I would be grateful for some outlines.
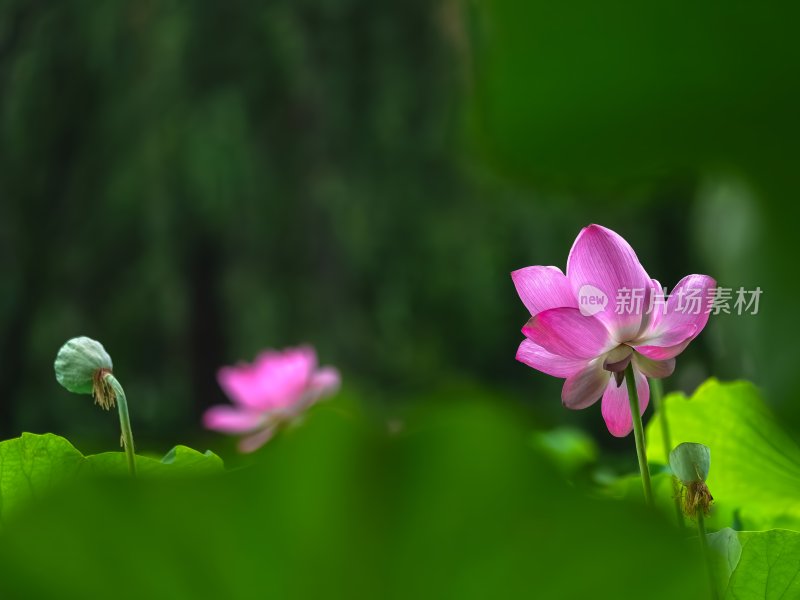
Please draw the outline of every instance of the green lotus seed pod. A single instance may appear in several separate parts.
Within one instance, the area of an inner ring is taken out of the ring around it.
[[[62,346],[57,355],[54,366],[57,381],[70,392],[81,394],[95,394],[100,374],[104,372],[110,372],[113,366],[111,358],[100,343],[87,337],[76,337],[68,341]]]
[[[687,442],[679,445],[670,452],[669,459],[670,466],[674,474],[687,486],[694,482],[704,482],[707,478],[710,467],[710,449],[703,444]]]

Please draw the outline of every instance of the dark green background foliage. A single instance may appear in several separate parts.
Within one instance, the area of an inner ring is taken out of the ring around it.
[[[797,419],[793,302],[794,222],[783,205],[797,193],[792,142],[797,138],[796,46],[791,40],[793,15],[681,3],[645,14],[633,3],[608,10],[588,1],[578,8],[535,2],[459,3],[284,0],[272,2],[3,2],[0,11],[0,430],[5,438],[23,431],[52,431],[106,446],[110,418],[56,387],[51,363],[62,341],[79,333],[101,339],[128,394],[141,449],[162,450],[198,435],[200,413],[223,398],[214,379],[218,365],[252,357],[259,349],[308,342],[317,345],[322,361],[340,366],[347,386],[382,408],[465,381],[526,402],[542,424],[587,424],[604,444],[618,444],[605,435],[598,410],[568,413],[558,403],[560,383],[514,362],[526,314],[510,282],[509,271],[530,264],[565,265],[568,249],[581,227],[595,221],[614,228],[632,243],[649,272],[670,287],[688,272],[710,273],[727,287],[765,288],[759,316],[717,317],[680,360],[666,388],[690,390],[708,375],[749,378],[768,389],[768,399],[785,415]]]

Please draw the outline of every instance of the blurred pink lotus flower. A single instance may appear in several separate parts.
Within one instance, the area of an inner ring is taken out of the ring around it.
[[[558,268],[551,266],[533,266],[514,271],[512,278],[519,296],[532,316],[522,330],[526,338],[519,347],[516,357],[520,362],[549,375],[565,379],[562,391],[562,402],[569,409],[584,409],[602,397],[601,412],[611,435],[621,437],[628,435],[632,428],[632,419],[624,377],[627,366],[632,362],[642,415],[649,403],[649,385],[646,377],[661,378],[669,376],[675,368],[675,359],[702,330],[707,323],[716,281],[707,275],[689,275],[683,278],[666,298],[659,282],[649,277],[630,245],[617,233],[598,225],[591,225],[580,231],[568,256],[566,275]],[[636,291],[641,302],[619,303],[619,299],[637,298]],[[693,299],[691,310],[687,310],[688,298]]]
[[[297,420],[303,412],[318,400],[335,393],[341,383],[338,371],[331,367],[317,368],[317,357],[314,349],[307,346],[280,351],[268,350],[261,353],[252,364],[242,364],[220,368],[217,380],[234,405],[219,405],[209,408],[204,415],[204,423],[207,428],[229,434],[243,435],[238,447],[241,452],[253,452],[270,440],[279,424]]]

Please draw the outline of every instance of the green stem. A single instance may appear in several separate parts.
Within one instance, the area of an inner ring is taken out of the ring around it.
[[[708,574],[712,599],[716,600],[717,598],[716,587],[711,556],[708,546],[704,521],[703,508],[698,508],[696,516],[697,524],[701,548],[706,565],[706,569]]]
[[[135,454],[133,437],[126,398],[123,388],[116,378],[111,373],[107,373],[104,377],[114,390],[119,413],[120,423],[122,434],[122,441],[126,454],[129,470],[132,476],[136,476]]]
[[[672,447],[669,425],[663,401],[663,390],[661,380],[649,378],[650,389],[655,411],[658,414],[661,427],[664,455],[667,460],[668,460]],[[674,505],[676,512],[676,516],[679,527],[684,528],[684,521],[680,498],[680,485],[677,479],[673,476],[672,481]]]
[[[653,502],[649,469],[647,462],[644,435],[643,427],[640,413],[638,393],[636,388],[635,377],[631,361],[626,368],[625,375],[625,380],[627,384],[628,394],[635,438],[637,455],[642,481],[646,503],[651,506]]]

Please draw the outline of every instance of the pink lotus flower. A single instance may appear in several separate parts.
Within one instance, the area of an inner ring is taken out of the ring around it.
[[[598,225],[591,225],[582,230],[575,241],[568,257],[566,275],[558,268],[551,266],[533,266],[514,271],[512,277],[518,293],[532,316],[522,330],[526,338],[519,347],[516,357],[520,362],[549,375],[565,379],[562,391],[562,402],[569,409],[584,409],[602,397],[601,411],[610,433],[618,438],[628,435],[633,427],[624,372],[632,361],[642,415],[649,403],[649,385],[646,377],[663,378],[673,373],[676,358],[701,331],[707,323],[716,281],[707,275],[689,275],[683,278],[666,298],[659,282],[649,277],[629,244],[615,232]],[[641,303],[617,303],[619,298],[635,297],[634,290],[640,290]],[[687,310],[688,298],[693,299],[691,310]]]
[[[305,346],[278,351],[268,350],[260,354],[253,363],[221,368],[218,373],[218,383],[232,401],[233,405],[219,405],[209,408],[204,415],[204,423],[207,428],[230,434],[244,435],[239,444],[240,452],[253,452],[270,440],[279,425],[296,420],[303,412],[318,400],[335,392],[339,388],[340,378],[338,371],[331,367],[317,368],[317,357],[313,348]]]

